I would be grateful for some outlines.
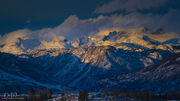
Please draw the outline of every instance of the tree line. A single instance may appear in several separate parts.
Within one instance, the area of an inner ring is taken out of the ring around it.
[[[131,91],[117,90],[111,90],[113,91],[106,90],[102,90],[102,93],[107,94],[111,94],[113,96],[122,96],[128,98],[145,99],[143,100],[158,99],[173,100],[180,100],[180,92],[171,92],[164,94],[160,94],[152,92],[135,92]]]

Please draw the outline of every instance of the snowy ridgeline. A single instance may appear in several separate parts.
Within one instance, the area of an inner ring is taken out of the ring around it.
[[[142,51],[148,49],[156,49],[167,50],[173,52],[179,52],[180,38],[178,33],[173,33],[165,32],[161,29],[162,30],[153,31],[149,29],[145,28],[139,28],[137,29],[120,29],[115,31],[111,31],[96,33],[93,34],[88,36],[77,37],[74,39],[67,39],[66,37],[62,36],[54,36],[54,38],[48,39],[48,40],[29,37],[26,31],[22,31],[11,33],[2,37],[2,41],[0,41],[0,52],[3,52],[15,54],[25,54],[29,51],[35,50],[50,49],[70,49],[86,47],[93,46],[112,46],[116,48],[116,49],[120,49],[138,51]]]

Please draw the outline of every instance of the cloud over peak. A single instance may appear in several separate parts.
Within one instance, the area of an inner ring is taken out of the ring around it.
[[[98,33],[98,35],[107,35],[105,34],[109,32],[107,31],[111,31],[119,29],[129,29],[133,28],[146,27],[152,29],[162,28],[166,31],[171,32],[175,32],[179,33],[180,31],[179,27],[180,25],[180,11],[178,10],[173,9],[169,9],[168,13],[164,14],[157,14],[147,13],[145,14],[137,12],[133,12],[125,15],[121,14],[103,15],[99,15],[99,16],[95,18],[81,19],[79,18],[75,15],[70,16],[62,23],[56,27],[52,28],[45,28],[38,30],[33,31],[31,30],[25,29],[19,30],[9,33],[6,34],[0,37],[0,46],[2,46],[6,47],[4,51],[8,51],[13,50],[16,52],[17,49],[16,44],[21,44],[21,42],[25,43],[24,46],[19,45],[18,47],[22,47],[24,49],[30,49],[37,48],[39,45],[43,47],[55,47],[51,45],[55,42],[57,47],[65,47],[61,45],[67,45],[64,43],[58,44],[59,42],[55,40],[54,42],[53,39],[62,40],[66,40],[64,39],[71,40],[76,40],[76,39],[81,37],[93,35]],[[30,44],[34,47],[28,47],[29,45]]]

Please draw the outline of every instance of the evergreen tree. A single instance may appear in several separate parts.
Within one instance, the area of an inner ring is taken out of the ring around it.
[[[79,94],[78,101],[88,101],[88,91],[80,91]]]

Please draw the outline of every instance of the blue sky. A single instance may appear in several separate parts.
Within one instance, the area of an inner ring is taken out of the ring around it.
[[[0,35],[7,33],[17,30],[26,28],[32,30],[37,30],[45,28],[54,28],[60,26],[64,28],[69,29],[74,29],[76,33],[73,35],[76,35],[81,30],[80,34],[85,33],[97,32],[101,29],[111,28],[115,27],[117,28],[122,27],[126,28],[131,27],[141,27],[143,26],[152,28],[156,28],[161,27],[169,31],[180,32],[179,26],[180,26],[180,0],[0,0]],[[72,24],[75,18],[77,20],[76,27],[71,28],[71,24]],[[63,31],[66,34],[74,32],[72,31]],[[96,22],[91,22],[90,18],[98,21]],[[89,23],[80,22],[84,20]],[[58,34],[62,32],[58,30]],[[114,20],[112,19],[116,19],[116,23]],[[84,27],[78,27],[80,26],[86,26]],[[90,27],[94,26],[98,28]]]

